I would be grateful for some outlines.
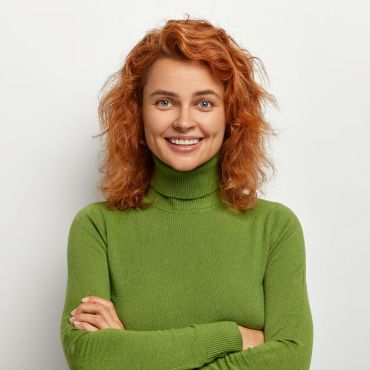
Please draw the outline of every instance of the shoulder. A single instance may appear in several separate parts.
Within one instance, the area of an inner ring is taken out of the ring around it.
[[[264,215],[266,221],[266,225],[269,241],[281,239],[288,236],[294,234],[300,234],[301,237],[303,237],[303,232],[301,223],[296,211],[289,206],[283,203],[276,201],[268,200],[259,198],[256,206]]]
[[[76,225],[82,226],[85,225],[92,225],[100,229],[105,229],[106,212],[110,212],[106,201],[100,201],[98,202],[89,203],[79,208],[75,213],[72,219],[72,228]]]
[[[287,205],[277,201],[268,200],[266,199],[258,198],[258,201],[256,205],[256,209],[266,214],[267,218],[268,218],[269,222],[290,223],[299,223],[299,219],[296,212],[292,208]]]
[[[109,212],[108,203],[105,201],[97,201],[99,202],[95,202],[89,203],[85,205],[78,209],[75,213],[74,218],[83,218],[90,217],[95,218],[104,217],[106,212]]]
[[[266,215],[267,249],[270,257],[276,254],[286,253],[289,259],[296,257],[299,261],[305,258],[305,241],[304,234],[301,223],[297,214],[292,208],[287,205],[280,202],[260,199],[260,207],[266,208],[267,216]]]
[[[109,211],[107,206],[107,202],[103,201],[101,202],[95,202],[87,204],[81,207],[77,210],[72,218],[69,231],[69,239],[72,240],[82,238],[93,237],[106,242],[107,238],[106,223],[106,217],[105,213]]]

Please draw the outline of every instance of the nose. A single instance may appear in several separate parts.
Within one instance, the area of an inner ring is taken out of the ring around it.
[[[192,121],[190,111],[186,106],[182,106],[179,112],[179,116],[177,118],[174,122],[173,125],[176,129],[181,130],[185,130],[189,128],[194,126],[193,122]]]

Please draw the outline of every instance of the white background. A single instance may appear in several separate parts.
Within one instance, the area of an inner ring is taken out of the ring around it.
[[[67,369],[59,337],[59,324],[66,286],[66,244],[70,223],[77,210],[88,203],[102,199],[96,187],[100,175],[97,168],[99,141],[91,137],[99,132],[97,109],[99,91],[107,77],[121,66],[127,53],[149,29],[163,25],[167,19],[184,17],[186,12],[193,17],[203,17],[226,30],[237,42],[263,61],[270,80],[263,85],[278,98],[280,109],[269,108],[266,114],[280,135],[271,141],[271,150],[278,172],[265,188],[265,198],[283,203],[293,209],[300,219],[305,233],[307,261],[307,281],[314,324],[314,344],[311,370],[364,370],[370,368],[370,289],[370,164],[369,141],[370,41],[369,2],[364,0],[342,1],[295,0],[265,1],[147,1],[9,1],[2,0],[0,15],[0,123],[1,193],[0,233],[1,344],[0,369],[57,370]]]

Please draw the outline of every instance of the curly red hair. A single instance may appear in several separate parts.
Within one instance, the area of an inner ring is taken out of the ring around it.
[[[146,208],[154,203],[143,199],[149,188],[154,166],[151,152],[146,143],[142,121],[142,95],[148,69],[160,57],[171,57],[202,62],[209,66],[210,70],[224,85],[224,99],[226,122],[224,141],[220,149],[218,168],[220,179],[218,193],[223,203],[239,211],[246,210],[253,207],[258,200],[257,191],[267,179],[265,167],[270,167],[275,174],[274,165],[267,155],[265,140],[269,135],[277,135],[264,117],[262,109],[266,101],[276,104],[276,98],[261,87],[256,81],[254,72],[258,70],[256,61],[260,62],[261,69],[266,75],[264,67],[259,58],[253,56],[245,49],[240,47],[223,29],[213,26],[209,21],[202,19],[192,19],[188,18],[181,20],[168,20],[163,27],[150,30],[133,48],[127,56],[123,67],[108,78],[103,87],[113,80],[113,85],[106,91],[99,104],[98,110],[102,131],[98,136],[107,135],[105,146],[106,153],[99,169],[104,175],[98,188],[112,208],[122,210],[133,208]]]

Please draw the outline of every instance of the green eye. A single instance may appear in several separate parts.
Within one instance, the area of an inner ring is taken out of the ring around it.
[[[155,104],[161,107],[169,107],[171,103],[172,104],[170,100],[166,99],[159,99]],[[211,101],[207,100],[201,100],[199,103],[201,107],[201,108],[208,109],[212,107],[213,105],[213,103]]]
[[[159,100],[155,103],[158,104],[160,105],[158,106],[167,107],[168,105],[169,104],[165,104],[163,105],[158,103],[165,102],[169,103],[170,101],[166,99],[162,99],[160,100]]]
[[[212,107],[209,105],[213,105],[210,101],[206,100],[202,100],[200,103],[202,108],[207,108],[205,109]],[[208,105],[209,106],[204,106],[203,103],[207,103]]]

